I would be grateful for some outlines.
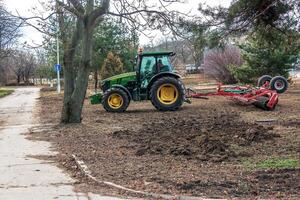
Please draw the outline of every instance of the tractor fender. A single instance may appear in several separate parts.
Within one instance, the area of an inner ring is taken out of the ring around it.
[[[114,86],[113,84],[111,88],[117,88],[121,89],[126,92],[129,98],[129,100],[132,100],[132,96],[130,92],[127,88],[122,85],[116,84],[114,84]]]
[[[182,77],[178,74],[171,72],[164,72],[160,73],[156,75],[151,78],[147,87],[147,90],[150,91],[151,87],[155,81],[162,77],[167,77],[165,76],[173,77],[177,79],[181,78]]]

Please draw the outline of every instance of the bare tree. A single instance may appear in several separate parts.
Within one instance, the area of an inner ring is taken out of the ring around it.
[[[36,66],[36,59],[33,53],[20,51],[15,51],[15,54],[7,59],[8,67],[14,72],[16,79],[18,85],[22,82],[27,85],[30,83],[30,79],[34,77],[34,73]]]
[[[214,49],[210,50],[205,54],[204,58],[204,62],[202,65],[203,68],[205,73],[214,77],[219,81],[221,81],[225,83],[236,83],[237,81],[234,76],[232,72],[233,68],[239,67],[243,64],[243,60],[241,56],[240,50],[237,47],[233,46],[225,46],[225,48],[223,49]]]
[[[24,64],[23,75],[23,80],[26,85],[29,85],[30,83],[30,79],[34,77],[34,73],[37,65],[36,59],[34,54],[30,53],[25,53],[24,58],[25,56],[24,62],[25,60]]]
[[[12,65],[13,65],[13,62],[11,57],[7,57],[2,59],[1,58],[0,65],[0,85],[4,85],[8,84],[13,80],[15,79],[14,73]]]
[[[14,51],[13,45],[14,46],[21,35],[19,29],[22,24],[21,24],[20,20],[15,17],[12,16],[5,8],[2,1],[0,1],[0,84],[6,84],[7,82],[7,77],[9,73],[7,60],[6,58],[11,55]]]
[[[22,23],[15,17],[8,13],[2,4],[1,0],[0,2],[0,59],[1,59],[10,55],[12,50],[12,46],[16,44],[16,42],[21,35],[19,29],[21,27]]]
[[[32,77],[36,80],[39,79],[39,84],[43,85],[43,79],[45,79],[45,78],[49,81],[55,77],[55,72],[52,65],[50,63],[52,62],[48,60],[49,58],[47,57],[46,50],[42,48],[38,48],[35,50],[36,60],[36,67],[34,73],[34,77]]]

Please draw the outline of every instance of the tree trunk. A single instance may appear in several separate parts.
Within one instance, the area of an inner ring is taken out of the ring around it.
[[[89,70],[83,69],[85,68],[80,68],[78,72],[77,79],[76,78],[75,88],[72,81],[73,79],[72,80],[71,74],[69,74],[65,76],[64,101],[62,113],[62,117],[61,121],[64,123],[80,123],[82,119],[81,115],[87,87]]]
[[[19,74],[17,77],[17,85],[19,85],[21,80],[21,78]]]
[[[80,123],[82,119],[81,115],[85,97],[88,84],[88,81],[89,69],[84,67],[81,67],[78,72],[77,80],[76,81],[76,85],[73,93],[71,97],[70,104],[71,112],[69,118],[69,123]]]
[[[71,118],[73,119],[74,117],[75,110],[72,109],[76,106],[71,105],[74,104],[74,100],[72,100],[72,95],[75,89],[76,71],[75,67],[74,66],[74,58],[76,51],[76,49],[80,41],[82,33],[82,22],[78,17],[75,30],[73,34],[70,42],[69,43],[69,38],[62,31],[62,34],[61,34],[64,52],[63,60],[64,68],[64,95],[63,106],[61,116],[61,122],[64,123],[72,123]],[[59,19],[60,29],[63,30],[64,28],[64,18],[62,13],[59,14]],[[80,118],[79,123],[81,120]]]
[[[94,75],[94,90],[96,94],[98,87],[98,70],[95,70]]]
[[[82,60],[81,65],[78,70],[75,83],[73,82],[74,78],[72,78],[75,72],[73,65],[73,63],[70,58],[66,56],[66,60],[65,75],[64,101],[61,121],[64,123],[80,123],[82,119],[82,110],[88,84],[88,78],[90,70],[90,66],[92,45],[92,32],[93,28],[89,24],[85,24],[83,32],[82,50],[81,54],[82,56]]]
[[[66,123],[80,123],[82,119],[81,115],[87,88],[88,84],[88,77],[90,72],[91,66],[91,60],[92,44],[93,32],[95,25],[100,17],[105,14],[109,7],[109,0],[102,0],[102,6],[94,9],[95,0],[87,0],[84,13],[79,10],[82,15],[77,15],[77,21],[75,29],[72,36],[71,40],[69,40],[68,36],[61,30],[61,35],[63,42],[65,55],[64,56],[65,71],[64,75],[65,79],[64,86],[64,100],[62,112],[61,122]],[[75,51],[81,40],[82,37],[82,43],[81,61],[80,65],[76,74],[75,69],[73,60],[74,60]],[[57,7],[58,12],[60,29],[64,30],[64,19],[63,12]],[[75,72],[77,78],[74,78]]]
[[[65,77],[64,86],[64,99],[61,122],[65,123],[80,123],[82,119],[81,115],[84,101],[88,84],[88,80],[89,70],[88,68],[82,66],[78,71],[76,81],[74,86],[72,72],[66,73],[65,74],[64,79]]]
[[[64,62],[65,66],[64,73],[64,95],[63,106],[62,111],[61,122],[66,123],[67,123],[70,121],[69,119],[72,112],[71,107],[71,97],[74,90],[74,84],[75,84],[73,80],[74,74],[75,73],[73,67],[69,65],[72,65],[72,62]]]

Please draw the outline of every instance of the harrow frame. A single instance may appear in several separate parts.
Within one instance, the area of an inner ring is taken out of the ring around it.
[[[235,86],[231,87],[223,86],[220,82],[217,86],[217,88],[215,92],[210,92],[206,93],[196,92],[195,90],[188,88],[186,98],[206,99],[210,96],[218,96],[231,97],[232,99],[245,104],[252,104],[256,106],[265,110],[274,110],[279,100],[278,101],[278,96],[279,96],[276,90],[273,90],[269,89],[269,82],[267,81],[260,87],[252,87],[248,85],[246,86]]]

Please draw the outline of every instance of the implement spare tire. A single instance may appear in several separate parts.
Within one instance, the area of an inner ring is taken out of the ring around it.
[[[280,94],[285,92],[288,88],[288,82],[285,77],[279,76],[275,76],[277,77],[272,78],[270,82],[270,88],[271,90],[275,90]]]
[[[267,81],[270,82],[272,78],[272,76],[268,75],[265,75],[261,76],[258,80],[258,85],[256,86],[260,87],[264,85]]]
[[[182,105],[184,101],[185,95],[185,89],[183,84],[180,80],[173,77],[166,76],[168,77],[163,77],[155,81],[151,87],[150,92],[150,98],[151,102],[156,109],[162,111],[173,111],[179,109]]]
[[[268,111],[270,111],[274,110],[276,106],[278,103],[278,99],[273,108],[268,107],[267,105],[269,101],[269,97],[263,96],[258,97],[255,99],[258,100],[254,102],[253,105],[258,108]]]

